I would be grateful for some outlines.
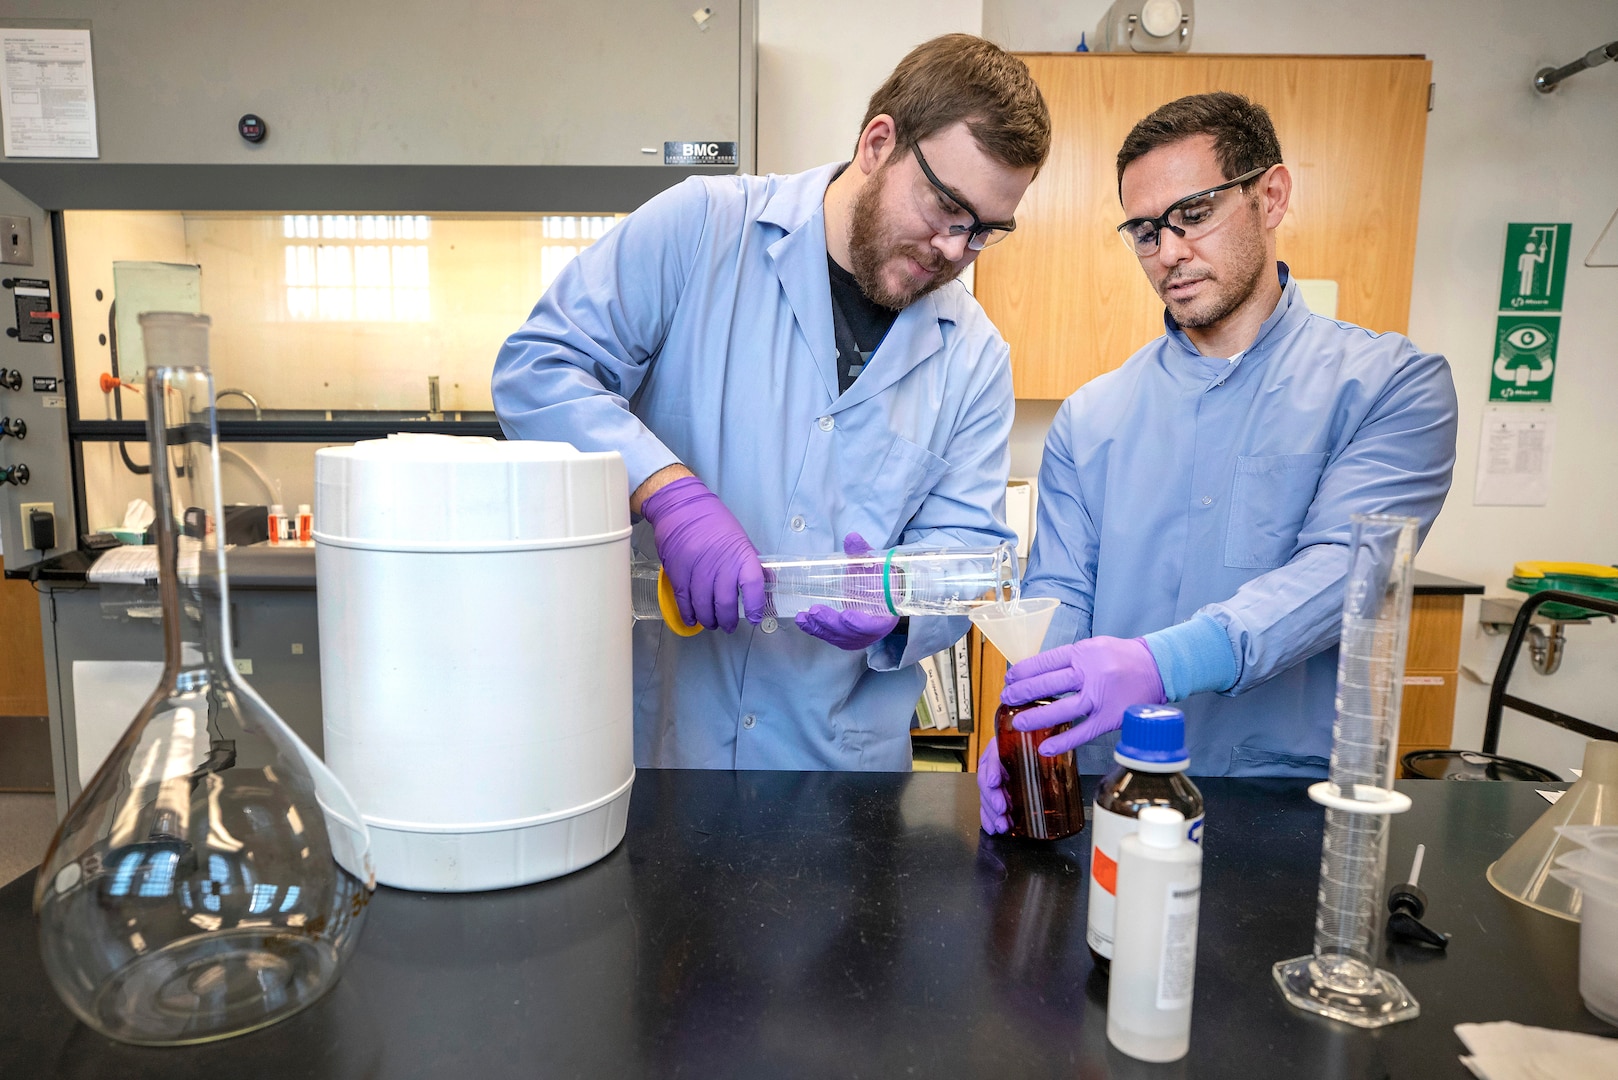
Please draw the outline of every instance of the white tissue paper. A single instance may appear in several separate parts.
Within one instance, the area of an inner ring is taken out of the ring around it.
[[[155,519],[155,509],[145,500],[137,497],[128,503],[122,527],[137,532],[144,532],[152,523]]]
[[[1459,1059],[1479,1080],[1611,1080],[1618,1075],[1618,1039],[1540,1028],[1503,1021],[1486,1023],[1456,1025],[1455,1032],[1471,1054]]]

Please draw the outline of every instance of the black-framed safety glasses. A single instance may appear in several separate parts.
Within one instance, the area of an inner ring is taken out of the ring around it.
[[[912,144],[912,151],[925,177],[934,188],[972,218],[971,225],[953,224],[948,226],[947,235],[952,236],[967,235],[967,249],[978,251],[1000,242],[1016,228],[1015,219],[1004,222],[983,222],[975,211],[957,194],[941,182],[932,171],[918,145]]]
[[[1117,226],[1117,231],[1127,247],[1137,256],[1146,257],[1158,253],[1161,230],[1168,229],[1183,239],[1195,239],[1209,232],[1224,220],[1239,200],[1229,196],[1220,199],[1220,194],[1255,179],[1274,166],[1262,166],[1219,185],[1185,196],[1168,207],[1163,214],[1153,218],[1133,218]]]

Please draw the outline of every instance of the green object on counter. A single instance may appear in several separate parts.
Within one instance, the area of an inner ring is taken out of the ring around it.
[[[1519,562],[1514,567],[1514,575],[1507,580],[1508,588],[1531,595],[1547,589],[1552,589],[1582,594],[1596,598],[1618,601],[1618,568],[1596,564],[1557,562]],[[1573,605],[1553,602],[1542,605],[1538,612],[1547,618],[1555,620],[1578,620],[1591,618],[1598,614]]]

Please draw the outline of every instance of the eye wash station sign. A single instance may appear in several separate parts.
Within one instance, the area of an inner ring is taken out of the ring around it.
[[[1560,313],[1562,307],[1571,225],[1566,223],[1510,223],[1507,228],[1500,297],[1501,314],[1497,318],[1489,398],[1491,402],[1550,402],[1560,334]]]

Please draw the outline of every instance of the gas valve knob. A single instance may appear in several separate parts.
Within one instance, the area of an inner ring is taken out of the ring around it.
[[[27,430],[26,423],[20,419],[14,420],[8,417],[0,419],[0,437],[9,436],[21,440],[25,438]]]
[[[22,386],[22,376],[19,370],[0,368],[0,388],[4,388],[19,392]]]
[[[23,486],[28,484],[30,476],[30,469],[25,463],[8,467],[0,467],[0,484],[7,483]]]

